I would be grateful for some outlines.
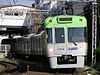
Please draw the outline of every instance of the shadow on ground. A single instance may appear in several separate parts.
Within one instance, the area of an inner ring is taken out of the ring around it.
[[[71,74],[74,73],[75,69],[76,68],[72,69],[50,69],[50,66],[48,60],[47,61],[43,61],[43,58],[42,60],[41,58],[42,61],[31,61],[31,62],[24,60],[25,61],[20,61],[19,64],[20,66],[18,71],[21,72],[25,72],[30,71],[39,72],[52,73],[57,73],[57,72],[66,74],[67,73]]]

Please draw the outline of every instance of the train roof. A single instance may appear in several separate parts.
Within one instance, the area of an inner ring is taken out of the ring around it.
[[[87,25],[87,21],[85,17],[83,16],[69,15],[62,15],[58,16],[48,17],[45,21],[45,26],[46,28],[59,27],[86,27]]]

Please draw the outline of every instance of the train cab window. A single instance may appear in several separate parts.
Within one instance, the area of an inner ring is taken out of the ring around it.
[[[85,31],[86,32],[85,30],[87,30],[83,27],[76,27],[74,28],[68,28],[68,42],[82,42],[86,41],[86,36],[84,35],[86,35]]]
[[[53,35],[52,32],[52,28],[48,28],[47,31],[48,37],[47,42],[49,43],[53,43],[52,36]]]
[[[55,43],[64,43],[65,41],[64,42],[65,38],[64,35],[65,37],[64,32],[64,28],[55,28]]]

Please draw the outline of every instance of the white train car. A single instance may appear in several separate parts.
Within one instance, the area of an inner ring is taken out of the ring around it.
[[[49,59],[51,69],[52,68],[75,68],[84,67],[85,63],[85,58],[87,55],[87,49],[88,45],[87,41],[86,37],[87,39],[87,35],[86,31],[87,33],[86,27],[87,29],[87,22],[86,18],[82,16],[68,15],[59,15],[61,16],[48,17],[45,21],[45,27],[47,31],[47,37],[48,35],[47,41],[48,39],[47,44],[47,56]]]

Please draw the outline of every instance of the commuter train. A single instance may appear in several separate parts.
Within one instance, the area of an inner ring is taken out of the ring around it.
[[[50,17],[45,20],[45,27],[47,31],[48,38],[47,39],[47,57],[49,57],[50,63],[51,68],[71,68],[84,67],[85,57],[87,54],[87,38],[86,40],[87,34],[86,36],[87,29],[86,31],[87,26],[87,22],[85,17],[79,16],[67,16],[63,15],[65,16],[60,16]]]
[[[54,69],[57,68],[73,68],[84,67],[85,59],[85,58],[87,55],[87,48],[88,46],[86,36],[87,38],[87,21],[85,17],[81,16],[62,15],[58,16],[49,17],[45,20],[44,25],[44,30],[43,30],[37,34],[35,34],[33,33],[26,36],[21,37],[17,38],[19,37],[14,38],[16,41],[15,40],[13,44],[11,44],[11,50],[18,54],[33,55],[37,55],[41,57],[41,55],[42,55],[46,56],[49,60],[50,68]]]

